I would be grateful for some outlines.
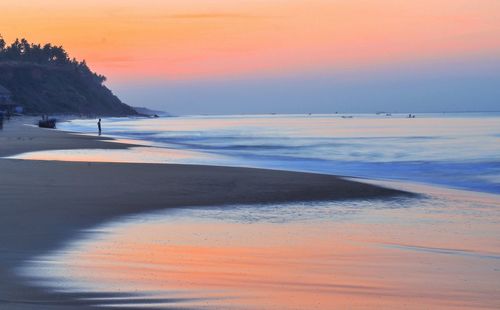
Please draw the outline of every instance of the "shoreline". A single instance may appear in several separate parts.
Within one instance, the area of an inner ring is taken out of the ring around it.
[[[97,136],[81,135],[75,132],[68,132],[59,130],[38,128],[36,125],[30,126],[25,124],[32,123],[39,118],[30,118],[22,117],[20,118],[13,118],[9,121],[4,123],[4,128],[0,132],[0,142],[2,146],[0,149],[0,159],[7,157],[29,152],[56,150],[89,149],[93,148],[98,149],[127,149],[131,147],[137,146],[146,147],[143,145],[138,145],[116,142],[115,139],[103,136]]]
[[[104,136],[120,142],[150,147],[135,147],[125,150],[103,151],[98,149],[86,151],[78,150],[33,152],[21,154],[12,158],[42,160],[107,162],[110,158],[115,162],[195,164],[222,166],[245,167],[324,174],[372,180],[391,180],[422,183],[445,188],[451,188],[488,193],[499,194],[496,166],[496,155],[488,145],[494,145],[495,130],[486,128],[496,128],[494,123],[485,121],[488,125],[478,119],[466,120],[467,124],[477,129],[477,141],[484,140],[485,144],[477,142],[475,155],[463,146],[473,142],[466,137],[459,138],[449,134],[450,130],[464,124],[455,118],[444,119],[435,131],[429,131],[427,127],[434,123],[431,118],[422,118],[413,126],[407,126],[406,121],[388,124],[383,120],[368,121],[364,120],[356,121],[356,126],[368,126],[372,128],[365,133],[375,136],[368,138],[361,132],[352,137],[344,132],[352,125],[329,118],[325,119],[325,125],[301,128],[302,134],[286,124],[301,126],[303,120],[287,119],[275,122],[268,119],[264,120],[242,117],[242,121],[251,131],[247,134],[240,131],[224,118],[206,119],[199,116],[161,119],[108,119]],[[95,120],[82,119],[60,124],[61,130],[87,135],[96,135]],[[306,139],[290,140],[280,134],[264,133],[260,136],[258,127],[255,122],[262,123],[263,128],[274,128],[298,137],[315,136],[313,144]],[[375,124],[403,131],[390,134],[379,130]],[[435,141],[440,141],[455,151],[449,153],[443,148],[433,148]],[[197,131],[204,128],[209,131],[198,135]],[[176,132],[182,128],[187,129],[188,133]],[[224,133],[226,124],[229,131]],[[165,134],[161,133],[162,128],[166,130]]]
[[[86,308],[95,305],[91,300],[81,300],[92,295],[56,294],[30,285],[17,276],[13,270],[23,261],[38,254],[57,248],[76,236],[83,230],[124,215],[163,209],[192,206],[275,203],[280,202],[383,198],[414,195],[406,192],[344,179],[335,176],[260,169],[194,165],[107,163],[32,161],[0,158],[0,169],[2,176],[0,180],[0,258],[0,305],[6,305],[11,309],[33,309]],[[126,149],[135,145],[112,142],[111,138],[86,136],[22,125],[29,119],[14,119],[4,124],[4,128],[0,133],[0,157],[4,157],[31,151],[84,148],[107,149]]]

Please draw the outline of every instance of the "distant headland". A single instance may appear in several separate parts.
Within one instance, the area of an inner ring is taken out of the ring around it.
[[[139,114],[133,108],[125,104],[104,85],[106,78],[92,71],[84,61],[79,61],[69,56],[62,46],[56,46],[49,43],[44,45],[30,43],[25,39],[17,39],[8,46],[0,34],[0,90],[2,90],[2,96],[0,104],[6,106],[10,105],[22,110],[25,114],[71,114],[109,116],[126,116]]]

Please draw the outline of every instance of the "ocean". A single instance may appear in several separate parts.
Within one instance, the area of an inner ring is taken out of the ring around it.
[[[253,167],[323,173],[373,179],[400,180],[433,184],[446,187],[493,193],[500,193],[500,113],[443,114],[418,114],[416,118],[407,118],[407,114],[389,115],[245,115],[223,116],[195,116],[152,118],[109,118],[103,120],[103,135],[133,141],[143,144],[154,146],[154,150],[139,149],[134,152],[116,152],[115,161],[200,164]],[[58,124],[59,129],[95,135],[97,131],[96,120],[75,120]],[[79,155],[80,160],[92,160],[92,156],[99,158],[99,151],[68,151],[67,156]],[[63,160],[66,153],[60,152],[52,155]]]

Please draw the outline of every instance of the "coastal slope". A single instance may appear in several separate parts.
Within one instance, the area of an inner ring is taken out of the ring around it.
[[[26,39],[16,40],[10,45],[6,45],[0,34],[0,85],[6,89],[8,98],[7,103],[22,107],[25,113],[32,114],[60,114],[114,116],[126,116],[138,114],[133,108],[125,104],[104,85],[107,78],[92,71],[85,61],[78,61],[70,57],[63,47],[50,44],[43,45],[30,43]]]

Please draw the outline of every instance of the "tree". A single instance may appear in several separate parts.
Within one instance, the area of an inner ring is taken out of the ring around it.
[[[106,77],[92,72],[84,60],[80,62],[74,58],[71,59],[62,46],[56,46],[49,43],[43,45],[29,43],[25,38],[17,39],[8,47],[1,35],[0,34],[0,59],[4,59],[21,62],[26,62],[43,65],[57,65],[57,66],[70,68],[77,72],[82,79],[89,81],[96,82],[102,85],[103,82],[106,81]]]
[[[0,35],[0,60],[3,60],[4,58],[4,51],[6,44],[6,43],[1,34]]]
[[[5,58],[9,60],[19,60],[19,59],[21,55],[20,43],[19,39],[16,39],[11,45],[6,48],[5,49]]]
[[[0,33],[0,51],[1,53],[4,49],[6,45],[6,44],[5,40],[4,40],[2,35]]]

